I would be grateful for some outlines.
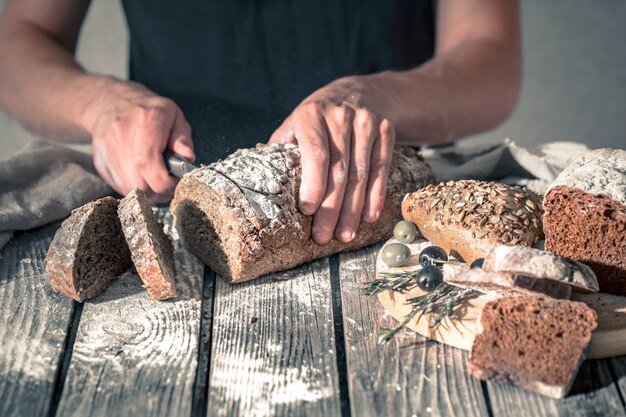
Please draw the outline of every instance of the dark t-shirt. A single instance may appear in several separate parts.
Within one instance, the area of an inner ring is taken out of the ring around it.
[[[264,115],[273,120],[272,127],[276,127],[280,119],[286,117],[300,101],[317,89],[342,76],[377,72],[388,69],[407,69],[421,64],[434,54],[434,8],[432,0],[196,0],[182,1],[158,0],[123,0],[130,33],[130,76],[159,94],[172,98],[182,107],[194,130],[194,142],[198,145],[198,129],[216,106],[223,112],[228,108],[246,109],[244,113]],[[245,144],[234,143],[234,147],[246,146],[268,139],[264,137],[253,137]]]

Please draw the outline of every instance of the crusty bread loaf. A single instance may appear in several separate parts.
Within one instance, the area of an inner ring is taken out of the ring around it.
[[[556,280],[548,279],[540,279],[517,274],[512,272],[501,271],[497,272],[487,271],[477,268],[473,268],[457,274],[446,274],[444,271],[444,281],[448,283],[459,287],[471,289],[497,297],[518,295],[544,295],[555,298],[564,299],[569,299],[572,291],[572,287]]]
[[[626,295],[626,151],[615,149],[599,149],[584,154],[578,158],[563,171],[549,188],[544,199],[545,213],[545,249],[575,259],[590,266],[598,278],[600,291]]]
[[[595,274],[588,266],[574,260],[542,250],[520,246],[512,246],[498,245],[487,255],[483,263],[482,269],[486,271],[499,272],[507,272],[539,279],[551,280],[573,287],[582,292],[597,292],[599,288]]]
[[[525,297],[507,297],[488,302],[482,310],[479,320],[479,332],[475,338],[469,358],[468,367],[470,374],[479,379],[501,382],[508,382],[553,398],[563,398],[569,390],[581,363],[584,359],[584,352],[597,325],[596,313],[583,303],[531,296]]]
[[[542,237],[542,210],[540,197],[532,191],[519,187],[514,187],[503,184],[471,180],[459,180],[427,186],[405,197],[402,203],[402,212],[404,219],[415,223],[424,237],[456,257],[470,263],[479,258],[484,258],[496,244],[532,246],[534,242]]]
[[[45,273],[54,290],[80,302],[96,296],[106,288],[112,280],[131,267],[132,263],[128,247],[123,237],[119,220],[117,216],[118,200],[111,197],[107,197],[89,203],[73,211],[69,218],[65,220],[55,234],[45,258]]]
[[[395,224],[400,218],[400,201],[404,195],[432,182],[434,178],[430,168],[412,148],[398,146],[394,151],[388,183],[386,201],[380,219],[373,224],[362,224],[354,240],[346,245],[335,240],[325,245],[316,244],[311,238],[312,217],[302,214],[298,208],[298,192],[300,184],[300,155],[298,147],[293,145],[261,145],[255,148],[239,150],[224,160],[200,168],[184,176],[177,187],[170,209],[175,218],[175,226],[184,245],[201,260],[230,282],[246,281],[270,272],[288,269],[308,261],[341,251],[359,248],[389,237]]]
[[[176,297],[173,250],[171,242],[165,234],[154,213],[143,191],[135,189],[119,202],[118,214],[124,236],[129,247],[132,259],[138,274],[142,280],[150,296],[158,301]]]

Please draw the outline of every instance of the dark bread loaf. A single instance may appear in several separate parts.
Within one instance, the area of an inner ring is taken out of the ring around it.
[[[335,240],[320,246],[311,239],[312,217],[302,214],[298,208],[298,192],[300,184],[300,155],[298,147],[293,145],[261,145],[255,148],[239,150],[224,160],[200,168],[184,176],[177,187],[170,209],[175,219],[175,226],[184,245],[201,260],[230,282],[246,281],[271,272],[288,269],[308,261],[342,251],[359,248],[389,237],[395,224],[400,218],[400,201],[404,195],[434,181],[433,172],[414,149],[398,146],[394,152],[388,183],[386,201],[380,219],[373,224],[362,224],[354,240],[346,245]]]
[[[498,245],[486,256],[482,266],[483,271],[496,272],[507,272],[525,276],[539,280],[547,280],[573,287],[582,292],[597,292],[599,288],[595,274],[588,266],[574,260],[542,250],[520,246],[512,246]]]
[[[549,188],[544,197],[545,216],[544,217],[545,249],[582,262],[590,266],[596,274],[601,291],[626,295],[626,151],[615,149],[599,149],[584,154],[578,158],[563,171]]]
[[[118,276],[132,265],[129,249],[123,237],[120,222],[117,216],[118,200],[111,197],[106,197],[89,203],[73,211],[69,218],[64,221],[53,238],[45,259],[45,273],[54,290],[79,302],[94,297],[100,293]]]
[[[174,280],[174,263],[172,243],[165,234],[154,213],[143,191],[135,189],[124,198],[120,202],[117,210],[124,236],[129,247],[133,263],[149,294],[154,300],[165,300],[176,296],[176,290]]]
[[[536,278],[505,271],[493,272],[477,268],[473,268],[457,274],[446,274],[444,271],[444,281],[448,283],[459,287],[471,289],[487,294],[499,297],[503,296],[526,295],[544,295],[555,298],[564,299],[569,299],[572,291],[572,287],[557,280]]]
[[[532,246],[542,235],[542,210],[540,197],[532,191],[519,187],[514,187],[503,184],[471,180],[460,180],[431,185],[406,196],[402,203],[402,212],[404,219],[415,223],[424,237],[457,258],[469,263],[479,258],[484,258],[496,244]]]
[[[476,336],[470,353],[468,365],[469,373],[478,379],[502,382],[508,382],[553,398],[563,398],[567,393],[584,358],[585,350],[597,325],[596,313],[583,303],[532,296],[526,297],[505,297],[487,303],[482,310],[479,320],[480,331]]]

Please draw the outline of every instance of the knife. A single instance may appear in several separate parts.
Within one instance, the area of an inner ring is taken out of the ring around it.
[[[174,176],[178,178],[182,178],[184,174],[188,173],[197,168],[197,166],[195,166],[169,150],[166,150],[163,155],[165,165],[169,173]]]

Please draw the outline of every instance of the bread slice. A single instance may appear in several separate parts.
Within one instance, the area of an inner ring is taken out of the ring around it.
[[[501,271],[497,272],[486,271],[478,268],[470,269],[456,274],[446,273],[446,269],[444,265],[444,281],[448,283],[459,287],[471,289],[487,294],[499,297],[513,295],[544,295],[555,298],[564,299],[569,299],[572,291],[572,287],[556,280],[548,279],[539,279],[510,272]]]
[[[172,244],[164,232],[155,215],[143,191],[135,188],[124,198],[120,202],[117,210],[124,236],[129,247],[132,259],[138,274],[142,280],[150,296],[157,300],[164,300],[176,297],[174,261]]]
[[[424,237],[450,254],[470,264],[477,258],[484,258],[496,244],[532,246],[542,235],[542,209],[540,197],[532,191],[519,187],[514,187],[503,184],[471,180],[459,180],[427,186],[406,196],[402,203],[402,212],[404,219],[415,223]]]
[[[476,336],[470,353],[468,365],[469,373],[479,379],[500,382],[509,382],[526,389],[534,391],[546,396],[558,399],[566,395],[584,358],[584,353],[590,341],[592,332],[598,326],[595,312],[584,303],[531,296],[500,298],[485,304],[479,319],[479,332]]]
[[[544,200],[546,210],[545,219],[545,249],[571,258],[589,265],[598,277],[600,291],[626,295],[626,150],[614,149],[599,149],[584,154],[578,158],[561,173],[547,191]]]
[[[184,176],[177,187],[170,209],[175,218],[175,225],[185,247],[215,271],[230,282],[243,282],[271,272],[288,269],[306,262],[342,251],[360,248],[390,236],[395,224],[400,218],[400,201],[404,195],[434,181],[433,172],[415,150],[407,147],[397,147],[394,151],[387,188],[387,197],[379,220],[372,224],[362,224],[354,240],[346,245],[334,239],[322,246],[311,240],[312,217],[302,214],[298,207],[298,193],[300,185],[300,152],[296,145],[261,145],[255,148],[239,150],[224,160],[199,168]]]
[[[537,279],[548,280],[574,287],[581,292],[597,292],[599,288],[595,273],[588,266],[574,260],[545,251],[521,246],[513,246],[497,245],[486,257],[482,267],[484,271],[499,272],[508,272]]]
[[[54,290],[80,302],[98,295],[117,277],[132,266],[129,249],[122,235],[120,222],[117,216],[118,200],[111,197],[106,197],[89,203],[77,209],[63,222],[53,238],[45,259],[45,273]]]

